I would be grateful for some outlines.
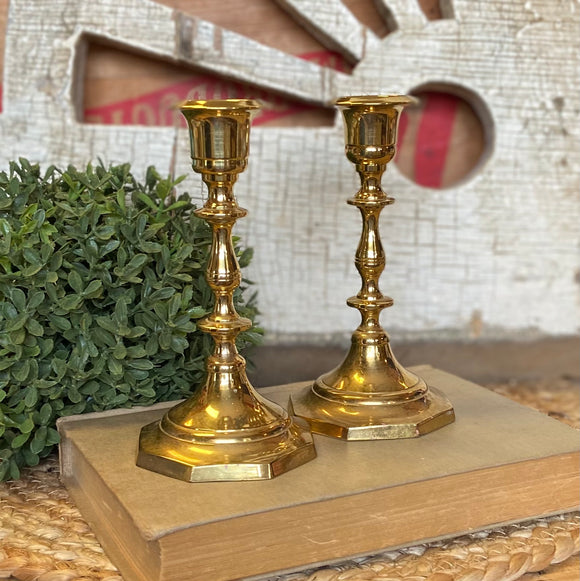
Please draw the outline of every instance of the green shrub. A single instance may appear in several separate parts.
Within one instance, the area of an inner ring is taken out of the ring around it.
[[[196,329],[196,320],[210,312],[214,299],[203,274],[211,243],[211,232],[207,224],[193,215],[190,201],[185,193],[175,200],[175,181],[161,178],[151,167],[142,185],[131,175],[129,165],[88,167],[85,172],[69,167],[65,173],[51,166],[42,177],[38,167],[22,159],[0,174],[0,480],[19,477],[19,467],[36,464],[59,442],[54,422],[61,416],[164,401],[184,397],[205,378],[204,358],[213,347],[212,338]],[[255,319],[255,296],[248,297],[248,281],[236,292],[235,302],[240,314]],[[260,329],[240,335],[239,348],[259,340]],[[242,268],[251,260],[251,250],[236,250]]]

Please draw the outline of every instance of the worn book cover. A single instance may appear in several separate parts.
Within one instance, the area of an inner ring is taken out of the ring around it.
[[[580,502],[579,439],[577,431],[533,410],[524,407],[467,381],[427,366],[414,369],[431,385],[444,391],[455,407],[457,422],[422,437],[404,440],[348,442],[315,435],[318,458],[271,481],[204,483],[186,483],[135,467],[139,429],[159,416],[174,403],[60,419],[62,479],[109,556],[128,581],[225,581],[290,571],[392,548],[575,509]],[[261,390],[271,399],[285,405],[291,392],[306,385],[302,383]]]

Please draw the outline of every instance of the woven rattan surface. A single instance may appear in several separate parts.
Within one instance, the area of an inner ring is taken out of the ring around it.
[[[514,581],[526,574],[542,570],[552,564],[562,562],[580,551],[580,514],[568,514],[465,536],[444,542],[425,544],[401,550],[388,552],[331,567],[276,577],[276,581]],[[26,471],[20,481],[0,484],[0,577],[22,581],[42,581],[95,580],[122,581],[118,572],[106,556],[101,547],[59,481],[57,459],[51,458],[38,467]],[[490,388],[519,402],[536,408],[576,428],[580,427],[580,404],[577,382],[562,379],[558,381],[495,385]],[[568,578],[573,581],[579,578],[578,573]]]

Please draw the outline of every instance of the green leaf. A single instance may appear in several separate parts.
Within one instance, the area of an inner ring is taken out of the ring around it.
[[[112,354],[114,358],[119,360],[124,359],[127,355],[127,348],[122,344],[124,343],[117,343],[117,344],[113,350]]]
[[[175,288],[170,287],[166,287],[155,291],[148,297],[151,302],[162,301],[168,299],[174,295],[176,291]]]
[[[14,305],[18,311],[24,311],[26,307],[26,295],[21,289],[17,288],[12,288],[9,295]]]
[[[40,460],[40,458],[38,454],[36,454],[32,453],[29,449],[23,448],[22,451],[23,456],[27,466],[35,466],[39,464]]]
[[[5,332],[9,332],[16,331],[23,328],[28,318],[28,313],[21,313],[15,317],[7,320],[4,329]]]
[[[103,227],[97,229],[95,232],[96,237],[102,240],[109,240],[115,233],[115,228],[112,226],[103,226]]]
[[[20,424],[19,428],[22,433],[30,433],[34,428],[34,424],[33,420],[29,417],[28,417]]]
[[[11,370],[12,377],[18,382],[24,382],[28,376],[30,369],[30,360],[25,360],[20,363],[13,366]]]
[[[120,244],[119,240],[113,239],[108,242],[100,248],[100,256],[103,257],[113,251],[119,248]]]
[[[102,293],[103,285],[102,281],[98,280],[94,280],[89,283],[85,289],[82,294],[83,294],[84,298],[95,298],[99,297]]]
[[[169,211],[176,210],[176,209],[190,207],[192,203],[185,201],[178,201],[165,208],[164,212],[165,211]]]
[[[175,352],[181,354],[189,347],[189,343],[185,338],[178,336],[173,336],[171,339],[171,349]]]
[[[81,294],[84,289],[82,278],[79,273],[73,270],[68,274],[68,280],[69,284],[77,294]]]
[[[152,253],[158,253],[162,251],[162,245],[158,243],[154,242],[151,242],[145,241],[140,243],[140,248],[143,252]]]
[[[39,454],[45,447],[48,430],[47,426],[41,426],[35,433],[33,438],[30,442],[29,446],[30,450],[33,454]]]
[[[133,359],[135,360],[130,360],[128,364],[131,368],[135,369],[144,370],[149,370],[154,368],[154,364],[150,361],[146,359]]]
[[[70,388],[72,389],[69,389],[67,394],[68,398],[71,402],[76,404],[82,401],[83,397],[80,392],[76,389],[74,388]]]
[[[78,308],[82,302],[83,298],[81,295],[73,294],[64,297],[59,302],[59,307],[68,312],[68,311],[72,311]]]
[[[174,319],[178,312],[181,306],[181,301],[179,295],[174,295],[168,302],[168,319]]]
[[[124,212],[126,211],[126,203],[125,198],[126,194],[124,189],[120,188],[117,192],[116,196],[116,200],[121,210]]]
[[[148,256],[144,254],[136,254],[130,261],[127,265],[127,270],[135,270],[140,271],[145,264],[150,260]]]
[[[168,350],[171,348],[172,340],[172,335],[170,330],[164,329],[159,335],[158,339],[159,345],[163,350]]]
[[[123,365],[118,361],[115,359],[109,359],[108,362],[108,368],[111,373],[115,376],[119,376],[123,374]]]
[[[35,309],[42,304],[45,299],[45,295],[42,291],[35,289],[30,292],[28,302],[27,308],[31,310]]]
[[[9,368],[14,364],[15,360],[6,357],[4,358],[0,358],[0,372]],[[0,400],[1,402],[3,398],[2,393],[6,394],[4,392],[0,392]]]
[[[126,335],[129,338],[134,339],[142,336],[146,334],[147,330],[144,327],[140,326],[136,326],[132,328],[131,328]]]
[[[152,356],[156,355],[159,350],[159,345],[157,337],[155,334],[152,334],[147,341],[145,348],[147,356]]]
[[[25,390],[26,394],[24,400],[27,408],[33,408],[36,404],[38,400],[38,391],[36,387],[32,386],[28,386]]]
[[[206,309],[203,306],[199,305],[197,306],[192,307],[187,311],[193,319],[198,319],[206,315],[207,313]]]
[[[22,345],[24,342],[26,338],[26,333],[24,329],[19,329],[10,333],[10,340],[13,344],[14,345]]]
[[[48,315],[48,319],[50,322],[52,327],[60,331],[65,331],[71,329],[70,321],[66,318],[61,316],[53,315]]]
[[[39,253],[34,250],[30,248],[23,248],[23,256],[27,262],[34,266],[42,266],[43,262],[41,258]]]
[[[40,422],[42,425],[46,425],[51,421],[53,411],[51,406],[48,402],[43,404],[41,408],[39,414]]]
[[[43,336],[44,332],[44,328],[39,322],[34,319],[29,319],[26,323],[26,328],[30,334],[39,337]]]
[[[147,356],[147,352],[145,348],[140,345],[136,345],[138,346],[132,346],[128,348],[127,349],[127,357],[132,358],[142,358]]]
[[[119,325],[111,319],[107,317],[101,316],[103,317],[97,317],[96,320],[97,324],[103,329],[115,335],[118,333]]]
[[[160,209],[158,207],[149,196],[143,193],[138,193],[137,196],[138,199],[150,208],[156,211]]]
[[[249,265],[253,257],[253,249],[251,248],[246,248],[239,257],[238,260],[240,267],[243,268]]]
[[[23,446],[28,440],[30,436],[29,432],[25,433],[20,434],[13,439],[11,443],[11,447],[14,449],[17,449]]]

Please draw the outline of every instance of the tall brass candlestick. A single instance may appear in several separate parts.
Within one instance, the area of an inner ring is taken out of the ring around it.
[[[241,274],[234,250],[231,233],[236,220],[246,215],[246,211],[238,206],[233,193],[233,185],[247,164],[250,122],[251,114],[260,107],[254,100],[186,101],[181,108],[190,132],[193,169],[201,175],[208,188],[208,202],[195,213],[211,225],[213,232],[212,246],[206,273],[208,283],[215,295],[215,305],[212,313],[198,323],[198,327],[212,336],[215,343],[214,353],[207,360],[207,379],[205,385],[188,399],[169,410],[162,419],[146,426],[141,431],[137,465],[184,481],[227,481],[269,479],[294,468],[314,458],[316,454],[308,425],[301,419],[292,417],[280,407],[257,393],[246,376],[244,358],[237,352],[235,341],[238,334],[251,327],[251,321],[238,315],[234,307],[232,295],[241,282]]]
[[[437,429],[454,421],[454,412],[451,404],[441,392],[426,385],[425,381],[399,364],[392,353],[388,336],[378,321],[381,311],[393,304],[393,300],[380,292],[378,283],[386,261],[379,233],[379,215],[384,207],[395,201],[381,189],[381,179],[387,164],[395,155],[398,122],[403,108],[415,100],[405,96],[362,96],[338,99],[337,104],[344,117],[347,158],[354,163],[361,180],[361,188],[348,203],[360,209],[362,216],[363,228],[354,263],[362,279],[362,286],[357,295],[348,299],[346,304],[360,311],[362,322],[352,335],[351,348],[342,364],[319,378],[312,387],[291,398],[291,406],[296,414],[308,420],[314,432],[348,440],[371,440],[415,437]]]

